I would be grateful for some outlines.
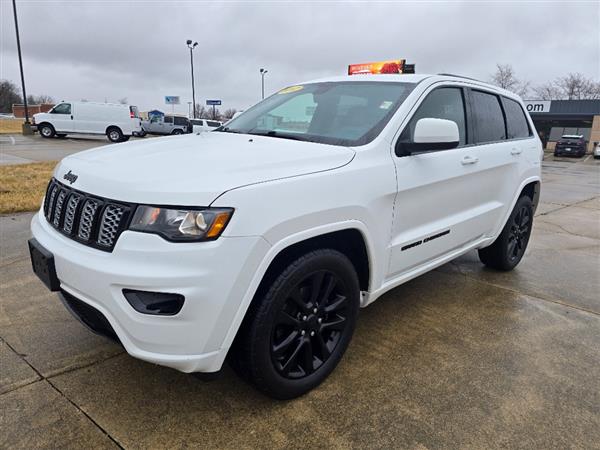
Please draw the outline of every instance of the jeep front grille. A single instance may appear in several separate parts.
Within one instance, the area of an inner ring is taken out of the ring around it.
[[[48,223],[64,235],[85,245],[107,251],[112,251],[121,232],[126,229],[133,210],[133,205],[94,196],[72,189],[52,179],[48,187],[44,204],[44,214]]]

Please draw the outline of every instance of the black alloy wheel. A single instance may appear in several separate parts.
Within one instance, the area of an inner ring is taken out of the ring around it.
[[[519,198],[508,219],[502,231],[492,245],[478,250],[480,260],[487,266],[498,270],[507,271],[512,270],[520,262],[524,255],[531,235],[534,211],[532,201],[530,197],[524,195]]]
[[[532,221],[530,208],[526,205],[522,205],[513,217],[508,238],[508,257],[511,262],[518,260],[523,256],[530,234]]]
[[[293,288],[276,318],[271,338],[271,357],[276,370],[285,378],[296,379],[308,376],[317,370],[328,360],[341,338],[348,324],[347,320],[349,304],[346,288],[336,274],[323,270],[311,274]]]
[[[278,269],[280,273],[267,276],[265,283],[258,291],[236,337],[229,360],[236,372],[266,394],[276,399],[291,399],[304,394],[322,383],[335,368],[341,359],[352,337],[360,305],[360,285],[354,266],[347,256],[336,250],[324,248],[310,251]]]

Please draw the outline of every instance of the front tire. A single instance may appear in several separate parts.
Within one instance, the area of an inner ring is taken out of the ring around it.
[[[487,266],[502,271],[510,271],[519,263],[523,256],[527,247],[531,234],[533,222],[533,204],[531,199],[527,196],[521,196],[517,202],[506,223],[501,233],[492,245],[478,251],[479,259]]]
[[[360,289],[357,275],[353,265],[345,255],[333,249],[319,249],[301,256],[284,269],[266,289],[256,298],[247,318],[237,337],[233,365],[235,370],[267,395],[279,399],[290,399],[300,396],[319,385],[334,369],[342,357],[351,339],[354,330],[359,307],[359,295]]]
[[[47,123],[45,123],[38,126],[38,132],[39,130],[41,136],[45,138],[51,138],[55,136],[55,130],[53,126]]]

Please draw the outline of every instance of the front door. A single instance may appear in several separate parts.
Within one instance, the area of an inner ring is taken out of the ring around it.
[[[53,108],[49,113],[52,114],[52,118],[51,122],[57,133],[66,132],[75,132],[77,131],[74,126],[73,113],[74,115],[72,104],[68,103],[60,103]]]
[[[397,173],[398,192],[395,201],[390,264],[388,278],[393,278],[463,247],[483,237],[490,226],[499,206],[491,200],[489,191],[496,188],[490,180],[482,162],[485,158],[478,146],[474,145],[471,125],[468,121],[467,100],[469,94],[466,89],[456,86],[443,86],[431,90],[420,104],[399,137],[398,142],[411,142],[417,120],[424,118],[437,118],[451,120],[458,124],[460,140],[457,148],[410,155],[400,157],[394,156]]]

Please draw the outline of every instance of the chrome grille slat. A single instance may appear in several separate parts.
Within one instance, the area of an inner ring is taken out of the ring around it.
[[[53,185],[50,190],[49,197],[49,201],[47,202],[46,211],[46,217],[48,221],[50,221],[52,216],[53,209],[55,197],[58,190],[59,189],[57,185]]]
[[[90,240],[94,219],[99,206],[100,206],[99,202],[92,199],[88,199],[84,204],[79,224],[78,237],[86,241]]]
[[[81,196],[77,194],[71,194],[68,200],[65,215],[63,230],[67,233],[71,234],[73,229],[73,225],[78,206],[81,199]]]
[[[59,226],[62,215],[64,203],[67,194],[67,190],[61,189],[58,194],[56,200],[56,204],[54,208],[53,219],[53,224],[55,228]]]
[[[98,239],[98,244],[109,247],[113,246],[115,238],[119,228],[124,211],[122,207],[112,204],[106,206],[102,215]]]
[[[117,203],[81,192],[60,183],[53,178],[47,189],[43,207],[44,216],[49,224],[65,235],[85,245],[107,251],[112,250],[130,215],[133,210],[134,205]]]

